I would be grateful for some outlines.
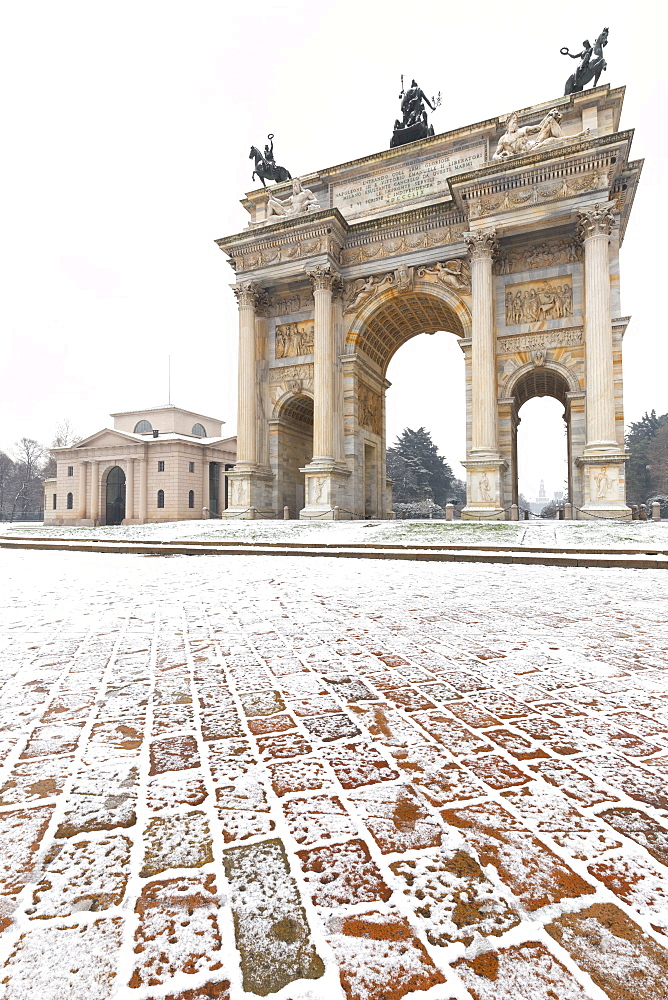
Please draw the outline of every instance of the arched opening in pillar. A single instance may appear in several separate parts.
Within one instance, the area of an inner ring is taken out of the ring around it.
[[[285,507],[289,508],[291,518],[296,518],[305,505],[305,475],[301,471],[313,458],[313,428],[314,414],[313,399],[309,396],[301,394],[291,396],[281,406],[277,418],[273,421],[277,450],[277,507],[280,515]]]
[[[126,509],[126,474],[120,466],[114,466],[107,472],[105,486],[105,525],[120,525],[125,517]]]
[[[361,362],[357,374],[357,429],[355,453],[356,465],[354,507],[366,517],[387,517],[393,503],[392,488],[386,473],[386,450],[407,426],[415,430],[423,426],[453,469],[456,478],[464,478],[459,462],[466,454],[466,393],[465,360],[459,340],[465,337],[466,311],[457,297],[448,293],[447,300],[429,289],[397,294],[386,299],[364,322],[355,341],[355,351]],[[451,498],[438,497],[442,503]]]
[[[513,394],[511,483],[512,503],[519,503],[520,494],[533,513],[538,513],[543,500],[540,496],[542,483],[546,498],[544,502],[573,499],[571,460],[571,413],[568,381],[559,373],[544,367],[536,367],[524,375],[515,386]]]

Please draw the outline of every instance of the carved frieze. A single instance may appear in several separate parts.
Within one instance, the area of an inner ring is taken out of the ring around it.
[[[270,369],[267,380],[271,383],[286,382],[289,380],[299,379],[310,383],[313,378],[313,363],[304,363],[302,364],[282,366]]]
[[[571,316],[573,311],[572,278],[570,275],[505,286],[505,320],[507,326],[542,322]]]
[[[579,262],[582,258],[582,249],[579,243],[575,239],[550,242],[542,242],[533,246],[524,248],[502,248],[495,263],[495,274],[506,274],[568,263]]]
[[[334,260],[339,260],[341,252],[341,239],[337,232],[329,227],[318,228],[297,238],[288,235],[267,237],[262,240],[254,241],[252,245],[226,251],[232,255],[231,262],[237,272],[254,270],[267,266],[303,259],[322,254],[329,254]]]
[[[382,435],[382,403],[381,396],[362,381],[358,382],[358,423],[372,432],[377,435]]]
[[[310,289],[287,296],[270,296],[268,300],[267,315],[271,317],[279,317],[301,312],[308,310],[313,308],[314,302]]]
[[[429,279],[434,279],[443,284],[468,293],[471,291],[471,273],[468,261],[461,259],[453,259],[418,268],[417,272],[418,278]]]
[[[582,345],[584,341],[584,334],[581,328],[557,329],[541,333],[516,335],[503,337],[497,340],[497,353],[502,354],[511,354],[519,352],[551,349],[561,347]]]
[[[549,181],[531,183],[525,186],[488,196],[480,195],[469,196],[469,218],[473,220],[490,216],[498,213],[562,198],[570,198],[582,193],[600,189],[607,185],[607,175],[603,178],[599,172],[592,172],[580,177],[566,177]]]
[[[276,359],[313,354],[314,320],[308,320],[299,322],[277,325],[275,333],[275,355]]]
[[[358,263],[395,256],[408,252],[421,249],[429,249],[436,246],[444,246],[458,241],[462,238],[462,234],[466,229],[466,225],[451,225],[436,230],[403,236],[391,237],[378,241],[371,241],[360,246],[344,248],[341,252],[341,263],[346,266]]]

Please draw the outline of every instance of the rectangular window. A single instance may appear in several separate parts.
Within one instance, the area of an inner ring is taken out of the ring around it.
[[[71,478],[74,474],[74,467],[72,466],[68,466],[67,469],[67,475]]]
[[[165,470],[165,462],[163,461],[158,461],[158,472],[164,472]]]
[[[190,463],[189,461],[189,471],[190,473],[194,473],[195,471],[195,462],[191,461]]]
[[[53,494],[52,497],[52,505],[53,509],[57,509],[57,494]]]

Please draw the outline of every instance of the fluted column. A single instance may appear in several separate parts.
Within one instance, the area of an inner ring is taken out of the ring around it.
[[[99,499],[100,495],[99,472],[99,463],[95,461],[90,462],[91,478],[90,507],[90,518],[96,523],[99,518]]]
[[[79,466],[79,486],[78,509],[78,517],[82,519],[86,519],[87,497],[87,462],[81,462]]]
[[[586,453],[620,449],[616,439],[613,367],[613,344],[611,310],[611,296],[608,245],[614,222],[613,211],[605,204],[599,204],[579,215],[579,234],[584,247],[585,293],[585,336],[586,404]]]
[[[126,520],[134,519],[135,515],[134,510],[134,459],[129,458],[127,462],[126,477],[126,493],[125,516]]]
[[[256,382],[256,330],[255,325],[257,304],[262,292],[258,286],[251,282],[245,282],[232,287],[237,299],[239,311],[239,354],[238,395],[237,459],[236,469],[255,468],[257,464],[257,405]]]
[[[333,286],[339,279],[330,266],[318,267],[307,272],[313,287],[315,305],[314,314],[314,415],[313,460],[335,462],[335,417],[334,394],[336,366],[336,346],[334,342],[332,316],[332,298]]]
[[[145,456],[139,460],[139,518],[143,524],[147,521],[148,480],[148,458]]]
[[[497,245],[495,231],[468,233],[467,239],[472,275],[472,346],[471,353],[472,381],[471,456],[483,456],[498,457],[498,440],[496,402],[496,352],[493,305],[493,279],[492,270],[493,258]]]

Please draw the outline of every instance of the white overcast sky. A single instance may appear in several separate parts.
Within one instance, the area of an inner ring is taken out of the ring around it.
[[[167,356],[172,355],[172,403],[224,418],[230,435],[236,426],[236,309],[229,285],[235,277],[213,239],[244,229],[248,218],[238,200],[253,187],[248,149],[274,131],[276,156],[295,176],[388,148],[402,75],[416,78],[427,93],[442,91],[443,103],[432,119],[438,133],[559,96],[574,63],[559,54],[561,45],[578,52],[581,41],[610,26],[605,82],[628,87],[621,127],[636,129],[632,155],[647,161],[622,254],[622,310],[633,317],[624,345],[626,420],[638,419],[647,408],[668,411],[665,287],[666,66],[662,10],[658,4],[560,0],[559,5],[511,0],[450,5],[434,0],[400,4],[377,0],[230,4],[222,2],[17,2],[3,6],[0,63],[2,103],[2,199],[0,448],[7,450],[24,434],[49,444],[57,423],[67,417],[82,436],[109,424],[108,412],[159,405],[167,399]],[[388,441],[405,426],[426,425],[453,466],[464,456],[461,353],[452,334],[416,337],[397,354],[389,370]],[[523,492],[535,492],[542,477],[551,491],[563,482],[563,426],[554,403],[538,399],[521,412]]]

